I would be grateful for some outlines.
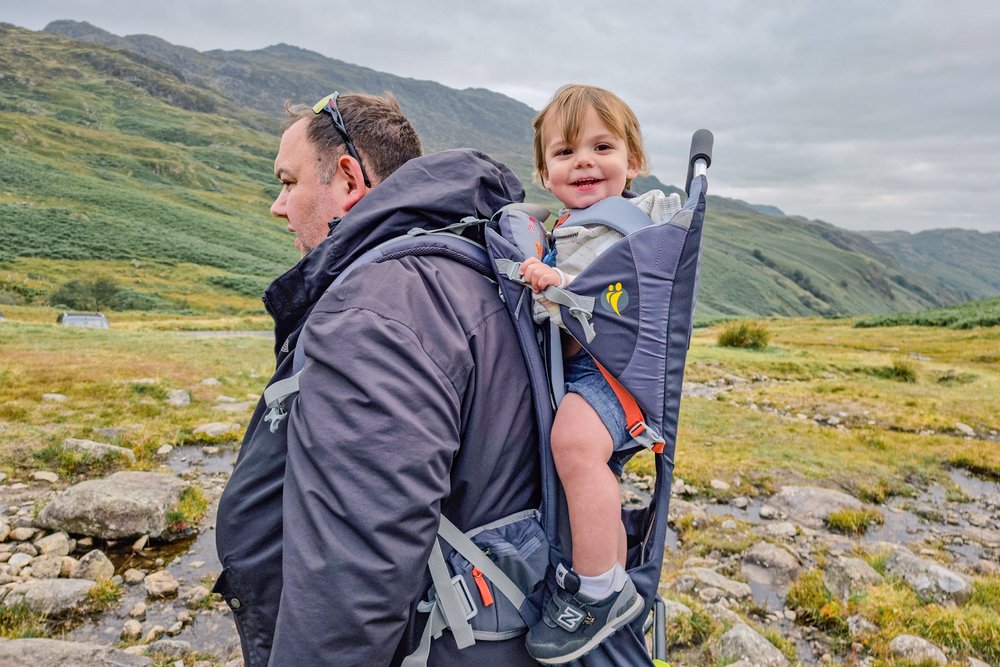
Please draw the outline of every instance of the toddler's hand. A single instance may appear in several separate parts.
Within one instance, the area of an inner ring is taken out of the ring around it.
[[[535,292],[540,292],[550,286],[559,286],[563,283],[562,274],[555,269],[543,263],[538,259],[534,257],[529,257],[521,263],[520,270],[520,274],[525,282],[529,283]]]

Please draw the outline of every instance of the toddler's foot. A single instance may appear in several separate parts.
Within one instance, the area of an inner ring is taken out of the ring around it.
[[[575,574],[560,567],[559,583],[544,612],[541,621],[531,628],[526,639],[527,650],[534,659],[543,664],[561,664],[578,659],[597,646],[616,631],[630,622],[643,610],[644,602],[637,592],[631,579],[626,575],[621,589],[600,600],[596,600],[578,592],[579,584]]]

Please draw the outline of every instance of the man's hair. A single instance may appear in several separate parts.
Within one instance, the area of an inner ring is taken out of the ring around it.
[[[411,158],[422,156],[421,142],[409,120],[402,112],[394,95],[387,93],[381,96],[362,94],[343,94],[337,100],[337,108],[340,112],[349,135],[358,152],[365,171],[374,185],[382,181]],[[331,116],[328,112],[315,113],[310,105],[285,103],[288,116],[284,129],[303,119],[308,121],[307,137],[314,146],[320,161],[320,176],[323,183],[329,183],[334,176],[336,160],[347,152],[344,139],[335,127]]]
[[[584,117],[589,109],[593,109],[605,125],[617,136],[626,142],[628,155],[635,158],[641,174],[647,171],[647,160],[637,117],[630,107],[616,95],[604,89],[595,86],[578,84],[569,84],[560,88],[533,121],[536,177],[545,172],[545,158],[542,134],[543,125],[548,122],[550,128],[562,128],[562,140],[568,143],[574,141],[579,134]],[[625,187],[631,187],[630,178]]]

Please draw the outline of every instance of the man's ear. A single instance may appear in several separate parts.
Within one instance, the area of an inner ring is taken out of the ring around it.
[[[372,190],[364,184],[364,179],[359,162],[347,154],[344,154],[337,159],[335,176],[340,180],[344,195],[342,206],[345,212],[349,211],[360,200]]]

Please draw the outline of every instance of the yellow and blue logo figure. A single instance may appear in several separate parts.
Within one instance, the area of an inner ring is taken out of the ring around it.
[[[601,301],[605,308],[619,316],[621,316],[622,311],[629,305],[629,297],[628,293],[623,287],[622,282],[618,282],[610,284],[603,294]]]

